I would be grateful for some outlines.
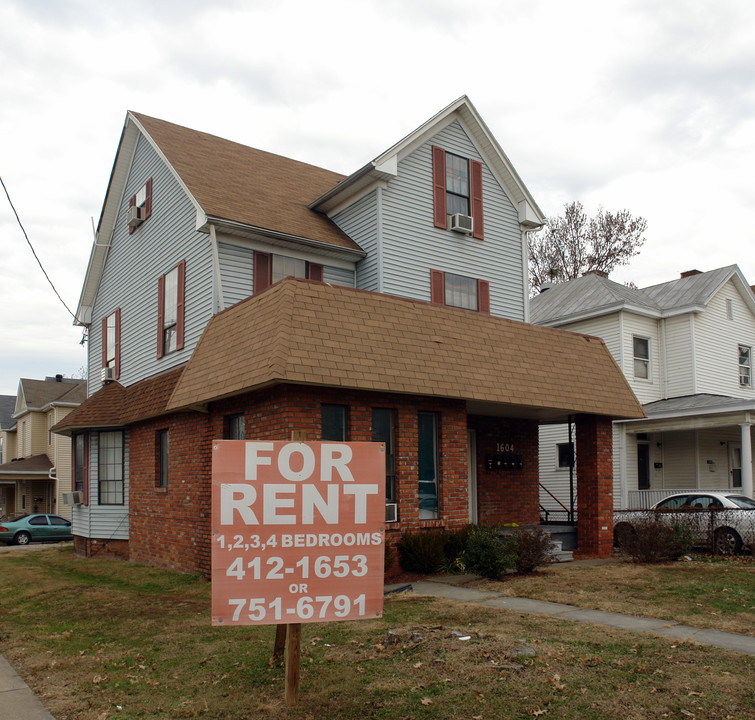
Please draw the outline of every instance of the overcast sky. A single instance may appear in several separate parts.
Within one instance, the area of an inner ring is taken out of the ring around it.
[[[755,4],[750,0],[497,0],[279,0],[275,2],[174,0],[0,0],[0,173],[39,258],[66,304],[75,313],[92,244],[92,217],[97,222],[127,109],[134,110],[349,175],[464,93],[469,96],[546,215],[557,215],[568,201],[580,200],[589,212],[625,209],[648,220],[647,241],[640,255],[611,278],[644,286],[673,279],[682,271],[738,264],[751,284],[755,282],[755,182]],[[46,282],[4,196],[0,190],[0,394],[16,394],[18,378],[81,374],[86,362],[81,332]]]

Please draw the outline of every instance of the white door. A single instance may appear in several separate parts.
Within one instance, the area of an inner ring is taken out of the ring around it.
[[[469,516],[469,522],[475,524],[478,522],[477,499],[476,449],[476,436],[474,430],[468,430],[468,494]]]

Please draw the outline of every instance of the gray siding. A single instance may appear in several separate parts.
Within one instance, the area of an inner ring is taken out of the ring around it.
[[[218,242],[218,251],[221,280],[223,291],[223,301],[226,308],[250,296],[253,290],[253,249],[225,243]]]
[[[455,121],[400,162],[398,175],[383,191],[383,292],[430,301],[430,270],[435,269],[490,281],[491,314],[524,321],[527,290],[524,286],[524,259],[517,211],[496,180],[459,122]],[[448,151],[483,162],[483,201],[485,240],[479,240],[433,226],[432,169],[432,144],[439,145]],[[354,237],[360,245],[365,246],[361,237]]]
[[[358,263],[356,277],[356,287],[376,292],[380,292],[380,279],[379,214],[379,190],[374,190],[331,219],[347,234],[358,243],[367,254],[365,258]]]
[[[326,265],[323,270],[323,281],[327,283],[349,287],[355,287],[355,271]]]
[[[89,394],[99,389],[102,345],[101,319],[121,307],[121,384],[129,385],[188,360],[192,351],[212,313],[212,260],[208,236],[195,230],[196,216],[194,207],[168,169],[144,138],[140,137],[136,147],[131,169],[94,306],[89,338]],[[157,327],[158,277],[172,270],[182,259],[186,262],[185,348],[157,359]],[[150,177],[154,178],[152,216],[132,234],[128,234],[127,217],[129,198],[135,194]]]

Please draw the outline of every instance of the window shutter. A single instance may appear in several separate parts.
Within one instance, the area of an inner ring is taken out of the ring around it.
[[[186,261],[182,260],[178,265],[177,290],[177,310],[176,333],[176,350],[183,349],[184,345],[185,331],[185,288],[186,266]]]
[[[120,351],[121,349],[121,309],[117,308],[115,312],[115,372],[115,378],[117,381],[120,377],[121,361]]]
[[[441,305],[445,305],[444,288],[444,272],[436,270],[431,270],[431,303]]]
[[[486,314],[490,314],[490,297],[489,282],[487,281],[478,279],[477,284],[478,282],[478,312]]]
[[[253,294],[259,294],[270,286],[271,282],[271,258],[269,254],[255,251],[254,256],[253,281]]]
[[[323,265],[315,263],[307,263],[307,275],[308,279],[323,282]]]
[[[107,366],[107,316],[102,318],[102,325],[101,323],[102,331],[101,333],[102,337],[102,349],[101,354],[102,360],[101,367],[103,368]]]
[[[152,196],[153,180],[151,177],[146,183],[146,191],[145,214],[145,220],[151,217],[152,211]]]
[[[164,351],[164,323],[165,301],[165,276],[161,275],[158,279],[158,307],[157,330],[157,358],[163,357]]]
[[[432,151],[433,202],[434,222],[434,226],[447,229],[446,206],[446,181],[445,158],[445,151],[441,148],[433,146]]]
[[[482,165],[479,161],[470,160],[470,169],[471,206],[474,223],[473,237],[479,239],[483,239],[484,233],[483,211],[482,188]]]
[[[135,207],[136,205],[136,197],[135,195],[130,198],[129,203],[129,208]],[[133,234],[136,228],[134,226],[128,225],[128,230],[129,234]]]

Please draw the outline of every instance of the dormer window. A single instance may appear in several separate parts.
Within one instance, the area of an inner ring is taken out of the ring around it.
[[[137,192],[129,201],[128,221],[129,233],[133,233],[141,224],[151,216],[152,208],[152,189],[153,181],[151,177]]]

